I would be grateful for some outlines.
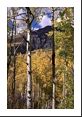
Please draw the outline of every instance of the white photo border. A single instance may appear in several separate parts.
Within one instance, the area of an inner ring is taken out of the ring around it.
[[[0,116],[80,116],[81,114],[81,0],[0,0]],[[74,7],[74,109],[7,109],[7,7],[27,7],[25,6],[34,7]]]

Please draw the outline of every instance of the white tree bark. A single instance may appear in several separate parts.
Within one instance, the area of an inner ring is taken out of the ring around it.
[[[52,104],[52,109],[56,108],[55,107],[55,84],[53,82],[53,93]]]
[[[32,108],[32,93],[31,95],[32,91],[32,85],[31,72],[31,54],[30,41],[31,41],[30,38],[30,30],[28,30],[27,33],[27,107],[28,109]]]

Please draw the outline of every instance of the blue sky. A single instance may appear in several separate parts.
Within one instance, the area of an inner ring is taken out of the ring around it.
[[[51,18],[48,17],[48,15],[44,15],[42,18],[41,22],[39,22],[39,23],[34,20],[32,24],[32,28],[33,30],[37,30],[41,28],[43,28],[47,26],[51,26]]]

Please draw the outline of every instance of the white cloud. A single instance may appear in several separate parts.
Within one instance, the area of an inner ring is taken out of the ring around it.
[[[32,30],[37,30],[41,28],[43,28],[47,26],[51,26],[52,25],[51,18],[50,18],[46,15],[44,15],[41,21],[41,22],[36,24],[35,27],[32,27]],[[39,28],[38,26],[39,24]]]
[[[51,25],[51,19],[46,15],[44,17],[43,15],[42,21],[38,24],[42,27],[40,28],[45,28],[43,27]]]

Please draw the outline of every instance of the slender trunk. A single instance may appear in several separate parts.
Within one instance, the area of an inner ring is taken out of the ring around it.
[[[14,104],[13,99],[13,77],[12,79],[12,105],[11,103],[12,109]],[[12,30],[12,40],[13,38],[13,28]]]
[[[66,76],[65,71],[64,69],[64,74],[63,85],[63,102],[65,106],[65,84]]]
[[[32,85],[33,83],[32,92],[33,90],[32,95],[33,99],[32,102],[32,106],[34,110],[34,106],[35,94],[35,82],[33,80],[33,82]]]
[[[32,85],[31,72],[31,51],[30,42],[31,44],[30,35],[30,30],[28,30],[27,33],[27,43],[28,41],[27,46],[27,107],[28,109],[32,108]]]
[[[55,84],[53,82],[53,96],[52,105],[52,109],[56,108],[55,107]]]
[[[32,83],[31,70],[31,40],[30,36],[32,36],[30,34],[32,21],[34,20],[34,16],[31,11],[29,7],[26,7],[27,13],[27,20],[26,18],[27,27],[28,31],[27,29],[27,107],[28,109],[32,108]],[[30,18],[31,15],[31,20]]]
[[[9,68],[9,67],[11,63],[12,59],[11,55],[12,57],[12,46],[11,46],[13,38],[13,31],[12,29],[12,34],[9,44],[10,42],[9,49],[10,47],[9,52],[7,50],[7,80],[8,80]],[[7,48],[8,50],[8,45]]]
[[[56,108],[55,107],[55,48],[54,35],[54,8],[52,8],[53,12],[53,20],[52,18],[53,22],[53,32],[52,45],[52,81],[53,85],[52,90],[52,109]]]
[[[15,106],[15,81],[16,71],[15,73],[16,67],[16,62],[15,53],[14,55],[14,59],[13,57],[14,61],[14,65],[13,68],[14,66],[13,75],[13,109]]]
[[[13,71],[13,108],[15,108],[15,86],[16,80],[15,82],[16,78],[15,80],[16,74],[16,58],[15,45],[16,32],[16,25],[14,26],[15,28],[15,36],[13,40],[15,40],[12,42],[14,42],[13,55],[14,53],[13,61],[14,59],[13,68],[14,66]],[[14,19],[14,23],[16,24],[15,17]]]
[[[66,108],[66,85],[65,87],[66,83],[66,73],[67,69],[66,60],[66,46],[64,41],[64,73],[63,86],[63,100],[65,108]],[[65,42],[65,39],[64,40]]]
[[[40,102],[39,103],[40,99],[39,101],[40,97],[40,82],[38,82],[38,110],[39,108],[39,104]]]

